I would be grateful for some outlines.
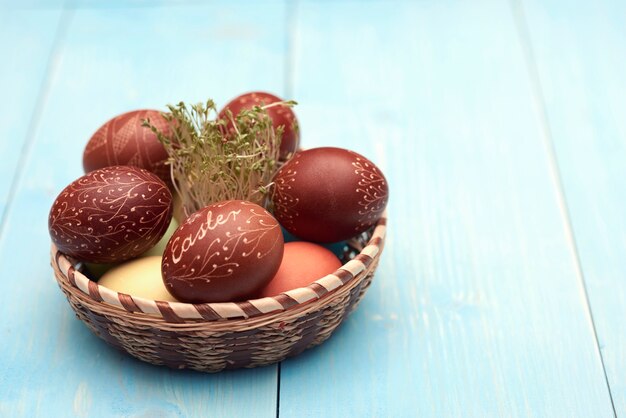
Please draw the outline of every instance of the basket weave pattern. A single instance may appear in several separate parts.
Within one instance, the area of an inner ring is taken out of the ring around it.
[[[58,284],[78,317],[99,337],[139,359],[153,364],[211,372],[230,369],[268,365],[297,354],[326,340],[350,312],[354,310],[370,284],[384,245],[386,219],[382,218],[373,230],[352,241],[352,259],[333,274],[320,279],[309,286],[284,293],[275,297],[236,303],[192,304],[143,300],[109,290],[91,281],[82,274],[78,263],[52,248],[52,264]]]

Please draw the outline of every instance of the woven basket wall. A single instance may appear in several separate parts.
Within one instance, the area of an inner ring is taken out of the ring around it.
[[[349,241],[344,255],[345,263],[340,269],[306,287],[286,292],[275,297],[232,303],[192,304],[149,300],[112,291],[88,279],[81,271],[81,263],[59,252],[53,244],[51,251],[52,264],[58,284],[78,317],[99,337],[137,358],[152,364],[210,372],[236,368],[262,366],[278,362],[325,341],[349,313],[355,308],[370,284],[383,249],[386,229],[386,216],[382,217],[375,228]]]

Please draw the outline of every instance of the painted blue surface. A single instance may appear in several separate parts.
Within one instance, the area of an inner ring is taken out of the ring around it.
[[[202,6],[136,9],[77,10],[67,12],[67,26],[48,76],[50,80],[31,151],[27,157],[0,242],[0,264],[7,297],[0,306],[0,317],[8,319],[0,327],[1,339],[12,343],[0,345],[0,416],[171,417],[211,416],[242,417],[276,415],[277,367],[214,375],[175,372],[143,364],[107,347],[77,320],[52,278],[49,262],[49,239],[47,231],[47,214],[53,200],[63,187],[82,173],[82,151],[87,139],[107,119],[121,112],[142,107],[160,107],[179,100],[196,101],[212,97],[222,103],[239,92],[259,87],[282,94],[285,47],[283,26],[265,26],[258,11],[244,2]],[[282,1],[264,4],[263,10],[281,22],[285,21],[286,8]],[[245,51],[247,61],[243,62],[236,51]],[[22,125],[28,126],[31,115],[24,115]]]
[[[1,220],[10,200],[11,186],[23,152],[28,151],[25,147],[32,140],[41,110],[42,93],[48,81],[48,72],[55,40],[57,36],[62,12],[58,10],[46,11],[3,11],[0,6],[0,55],[3,59],[0,68],[0,89],[2,100],[0,115],[0,154],[2,158],[0,169],[0,217]]]
[[[619,1],[604,1],[591,3],[577,2],[564,10],[560,2],[529,2],[525,9],[539,77],[546,106],[550,132],[554,145],[582,268],[608,377],[618,415],[626,416],[626,328],[624,324],[626,313],[626,97],[626,3]]]
[[[468,416],[607,417],[626,414],[626,338],[622,319],[626,313],[624,164],[626,160],[624,4],[605,1],[589,6],[579,3],[486,0],[475,2],[352,1],[248,2],[75,2],[39,1],[0,4],[0,53],[13,58],[0,66],[0,92],[4,93],[0,124],[0,202],[8,208],[0,237],[0,268],[4,285],[0,307],[0,416],[157,417],[299,417],[394,416],[449,417]],[[77,321],[55,283],[48,262],[47,212],[56,194],[81,173],[81,152],[89,136],[107,119],[123,111],[211,97],[221,103],[245,90],[264,89],[297,99],[304,147],[331,145],[351,148],[373,159],[384,171],[391,186],[389,237],[376,280],[357,311],[328,343],[277,366],[213,375],[171,371],[141,363],[106,346]]]
[[[506,2],[484,1],[452,4],[409,2],[395,4],[346,2],[337,3],[303,2],[297,15],[293,95],[303,103],[304,130],[321,143],[328,141],[360,150],[382,165],[391,185],[389,228],[390,240],[376,280],[364,302],[337,336],[315,351],[283,363],[281,370],[280,416],[415,416],[441,417],[528,416],[609,417],[614,415],[583,291],[570,245],[541,125],[513,15]],[[310,393],[311,382],[315,382],[315,396]]]

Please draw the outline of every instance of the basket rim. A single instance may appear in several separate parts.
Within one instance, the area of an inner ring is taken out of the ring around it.
[[[51,258],[57,269],[72,286],[94,301],[112,305],[128,313],[141,313],[164,319],[168,322],[183,322],[190,320],[214,321],[232,319],[246,319],[294,309],[320,299],[350,282],[364,272],[380,254],[386,235],[387,212],[385,211],[377,223],[371,237],[365,247],[351,260],[341,266],[338,270],[315,281],[307,286],[287,291],[276,296],[237,302],[201,303],[197,304],[181,302],[157,301],[114,291],[91,280],[76,268],[77,262],[73,262],[52,243],[51,248]]]

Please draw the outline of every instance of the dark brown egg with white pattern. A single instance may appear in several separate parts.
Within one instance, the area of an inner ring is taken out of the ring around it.
[[[283,131],[280,147],[280,158],[283,160],[287,159],[289,155],[295,152],[298,148],[300,137],[298,122],[294,112],[291,107],[284,105],[277,105],[266,108],[266,111],[273,124],[275,129],[282,127]],[[219,113],[218,118],[227,121],[227,130],[231,135],[234,131],[234,127],[227,115],[227,109],[231,112],[234,118],[243,110],[247,110],[251,109],[255,106],[264,106],[283,101],[281,98],[269,93],[257,91],[243,94],[231,100]]]
[[[298,152],[279,170],[274,178],[275,184],[272,199],[274,214],[279,222],[292,234],[305,240],[317,242],[336,242],[353,237],[373,226],[382,215],[388,200],[388,185],[384,176],[378,167],[362,155],[341,148],[323,147]]]
[[[172,215],[172,196],[165,183],[152,173],[140,168],[125,166],[114,166],[92,171],[73,182],[62,191],[54,202],[49,215],[49,231],[53,242],[61,252],[81,260],[96,263],[109,263],[123,261],[140,255],[155,245],[161,238],[167,229]]]
[[[280,225],[265,209],[253,203],[239,200],[230,200],[207,206],[189,216],[175,232],[168,242],[163,256],[162,269],[163,280],[168,291],[179,300],[193,303],[239,301],[252,297],[272,279],[279,267],[282,259],[284,244]]]
[[[115,117],[104,124],[95,132],[88,142],[83,154],[83,164],[85,172],[90,172],[97,169],[110,166],[127,165],[143,168],[156,174],[167,184],[171,184],[170,167],[166,163],[168,155],[164,147],[150,128],[142,126],[143,120],[148,120],[162,132],[169,133],[169,124],[158,110],[137,110],[124,113]]]

